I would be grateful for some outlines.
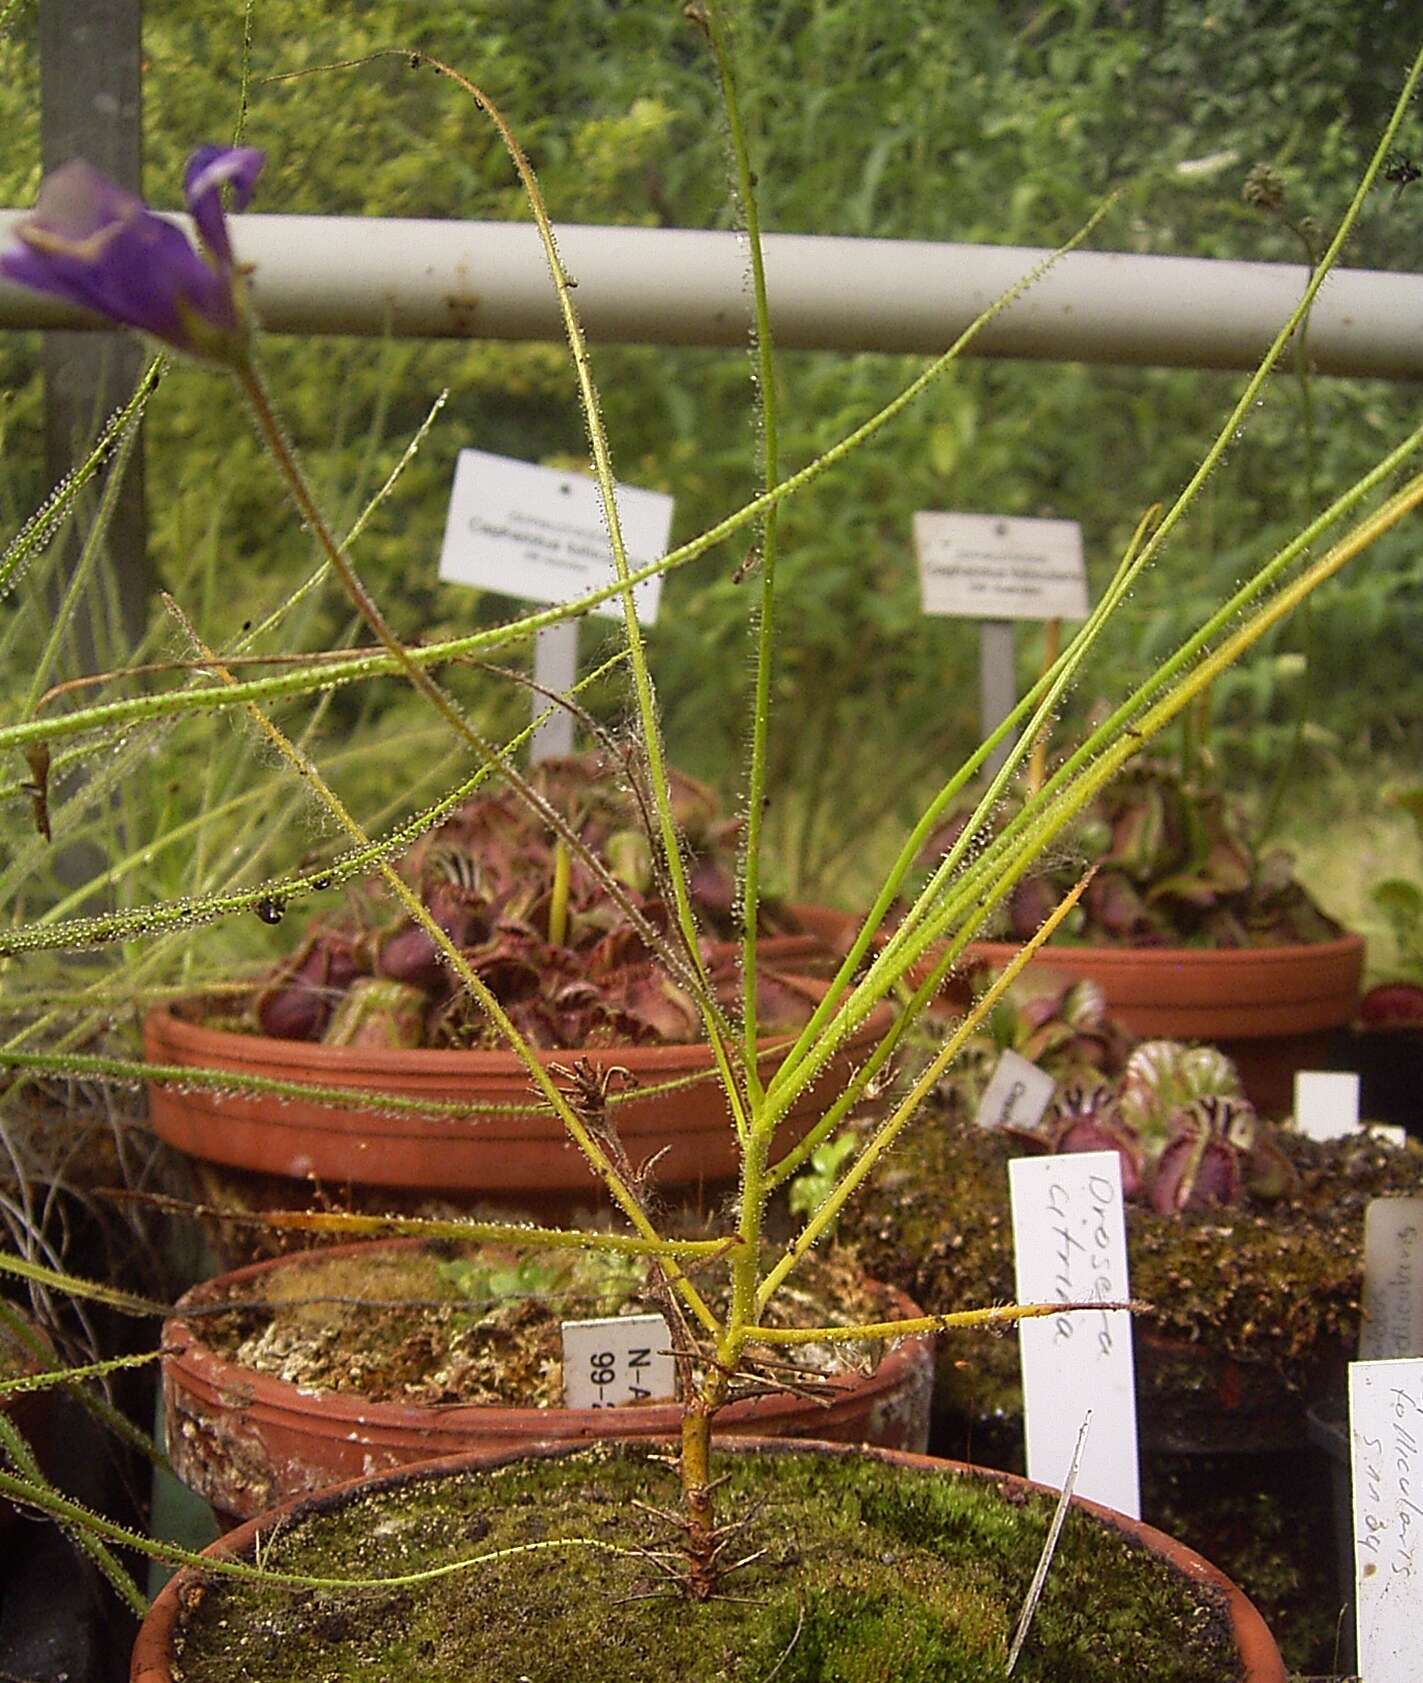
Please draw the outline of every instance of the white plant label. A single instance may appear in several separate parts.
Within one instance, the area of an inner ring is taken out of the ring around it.
[[[597,485],[591,477],[470,449],[459,451],[439,566],[439,577],[539,603],[559,604],[614,581],[615,573]],[[617,485],[616,500],[625,547],[634,570],[661,557],[667,550],[674,500],[663,493]],[[659,575],[635,587],[634,600],[640,622],[655,621],[662,580]],[[621,618],[621,602],[614,597],[594,611]]]
[[[1295,1077],[1294,1121],[1299,1131],[1314,1140],[1324,1142],[1359,1132],[1359,1107],[1360,1079],[1358,1073],[1329,1071],[1299,1071]]]
[[[601,1408],[633,1403],[675,1399],[675,1370],[667,1327],[661,1314],[649,1314],[562,1323],[563,1390],[565,1408]]]
[[[919,563],[923,610],[926,614],[987,620],[1028,619],[1083,619],[1090,612],[1080,524],[1073,521],[919,511],[913,517],[913,536]]]
[[[1352,1363],[1349,1376],[1356,1608],[1357,1668],[1365,1683],[1418,1683],[1420,1633],[1423,1622],[1423,1359]]]
[[[1423,1198],[1376,1198],[1367,1206],[1364,1229],[1364,1278],[1358,1357],[1365,1362],[1423,1356]]]
[[[978,1105],[976,1121],[979,1126],[993,1128],[1009,1126],[1030,1130],[1037,1125],[1054,1095],[1057,1086],[1053,1078],[1029,1060],[1011,1049],[1004,1049]]]
[[[1077,1493],[1138,1519],[1140,1515],[1136,1409],[1130,1314],[1122,1309],[1070,1313],[1024,1321],[1019,1327],[1029,1477],[1060,1489],[1071,1465],[1082,1421],[1090,1410],[1094,1426],[1077,1477]],[[1124,1302],[1130,1297],[1119,1155],[1107,1151],[1014,1159],[1009,1165],[1018,1302]]]

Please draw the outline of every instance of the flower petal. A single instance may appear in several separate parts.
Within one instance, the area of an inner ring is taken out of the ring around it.
[[[199,254],[182,231],[147,209],[142,201],[81,160],[68,163],[45,179],[34,213],[16,228],[17,244],[0,254],[0,272],[13,281],[88,308],[115,322],[142,330],[189,354],[225,363],[242,354],[248,327],[241,282],[232,267],[219,194],[224,180],[232,180],[244,201],[261,166],[261,154],[212,148],[197,181],[194,204],[217,229],[218,247],[210,247],[211,262]]]
[[[191,349],[187,318],[197,315],[224,332],[236,326],[228,286],[197,254],[180,231],[147,210],[140,200],[79,160],[47,176],[34,213],[17,230],[20,246],[0,254],[0,270],[10,279],[93,310],[117,322],[138,328],[185,349]]]
[[[232,184],[234,208],[241,211],[249,201],[257,178],[265,164],[265,152],[251,148],[227,148],[208,145],[196,149],[188,159],[184,174],[184,196],[204,246],[222,268],[231,268],[233,259],[221,198],[222,187]]]

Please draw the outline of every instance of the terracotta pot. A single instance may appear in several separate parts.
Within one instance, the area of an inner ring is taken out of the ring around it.
[[[830,975],[847,948],[855,927],[847,914],[831,908],[811,903],[785,903],[779,909],[794,928],[782,934],[762,937],[757,943],[758,961],[774,968],[807,976]],[[739,959],[741,942],[713,941],[705,943],[704,949],[710,960]]]
[[[1081,1498],[1073,1498],[1078,1508],[1124,1534],[1195,1582],[1220,1591],[1240,1658],[1236,1683],[1288,1683],[1279,1651],[1257,1610],[1239,1588],[1203,1558],[1154,1528]],[[369,1489],[385,1489],[450,1474],[493,1469],[529,1455],[546,1458],[568,1453],[571,1446],[544,1444],[526,1452],[490,1450],[430,1462],[372,1478],[353,1480],[320,1494],[284,1504],[234,1530],[209,1547],[207,1554],[231,1558],[250,1555],[259,1537],[284,1520],[338,1509],[351,1494]],[[952,1476],[979,1478],[997,1485],[1006,1501],[1021,1500],[1021,1492],[1045,1488],[1017,1477],[918,1454],[824,1442],[747,1439],[727,1447],[743,1453],[866,1456],[934,1477]],[[149,1609],[133,1651],[129,1683],[173,1683],[174,1641],[180,1613],[187,1599],[205,1590],[201,1571],[187,1567],[172,1578]]]
[[[248,1517],[276,1503],[347,1479],[458,1452],[508,1450],[542,1441],[575,1443],[610,1437],[666,1437],[679,1431],[680,1409],[672,1403],[610,1409],[523,1408],[488,1405],[418,1406],[369,1401],[356,1394],[314,1391],[237,1364],[201,1343],[201,1325],[183,1314],[235,1292],[259,1298],[271,1270],[301,1265],[302,1253],[231,1272],[196,1288],[182,1299],[164,1328],[163,1387],[168,1453],[180,1477],[224,1515]],[[845,1373],[832,1379],[826,1401],[779,1393],[731,1403],[717,1417],[717,1435],[797,1436],[920,1451],[927,1446],[933,1368],[931,1340],[916,1337],[889,1351],[872,1374]],[[321,1257],[357,1255],[378,1248],[371,1245],[323,1249]],[[906,1318],[922,1313],[910,1300],[896,1293],[896,1313]],[[380,1249],[412,1248],[422,1241],[382,1241]]]
[[[1235,949],[1046,947],[1034,955],[1029,968],[1072,978],[1090,977],[1103,988],[1109,1012],[1136,1037],[1215,1042],[1236,1064],[1248,1095],[1260,1110],[1277,1115],[1293,1108],[1293,1075],[1300,1069],[1329,1067],[1330,1034],[1356,1015],[1365,945],[1357,934],[1322,943]],[[969,947],[969,958],[1001,969],[1019,949],[1014,944],[981,942]]]
[[[163,1140],[198,1158],[261,1173],[331,1182],[472,1192],[508,1198],[524,1193],[600,1196],[602,1185],[555,1116],[492,1111],[464,1118],[423,1117],[151,1082],[148,1107],[153,1128]],[[526,1069],[512,1051],[346,1048],[222,1031],[187,1022],[169,1010],[157,1010],[144,1021],[145,1050],[148,1061],[436,1100],[528,1107],[534,1100]],[[583,1057],[599,1068],[626,1068],[644,1087],[696,1077],[695,1083],[671,1094],[626,1102],[615,1110],[619,1136],[634,1166],[656,1156],[658,1187],[685,1187],[733,1180],[739,1168],[737,1141],[707,1045],[694,1044],[539,1051],[540,1062],[568,1066]],[[783,1118],[775,1149],[786,1150],[808,1130],[891,1020],[885,1007],[844,1043],[822,1075]],[[761,1040],[763,1080],[776,1066],[775,1052],[794,1038],[782,1035]],[[806,978],[785,978],[817,996],[825,985]]]

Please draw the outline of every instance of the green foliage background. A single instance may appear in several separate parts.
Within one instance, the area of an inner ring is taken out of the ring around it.
[[[1094,240],[1097,248],[1298,262],[1298,237],[1241,201],[1250,166],[1270,162],[1289,185],[1288,212],[1331,229],[1392,101],[1417,29],[1408,5],[1377,0],[1039,0],[923,0],[748,0],[741,70],[770,230],[1051,246],[1073,232],[1113,187],[1123,198]],[[921,618],[909,533],[915,508],[953,508],[1073,518],[1083,523],[1093,581],[1102,583],[1145,507],[1180,486],[1239,383],[1239,376],[969,360],[891,432],[787,511],[776,786],[770,837],[789,885],[848,900],[862,883],[877,826],[966,748],[976,724],[976,644],[971,626]],[[246,139],[270,153],[255,209],[267,212],[514,219],[525,213],[501,146],[459,91],[398,59],[284,82],[263,80],[392,46],[423,46],[473,76],[504,108],[533,157],[556,221],[704,227],[734,224],[718,99],[700,39],[673,0],[255,0]],[[265,353],[273,389],[330,505],[349,518],[382,479],[442,387],[452,393],[435,430],[362,541],[356,559],[399,627],[412,636],[508,615],[511,604],[438,584],[435,567],[455,452],[467,444],[537,460],[578,461],[585,439],[565,358],[559,346],[272,339]],[[1319,597],[1307,631],[1298,627],[1217,688],[1214,741],[1237,782],[1258,788],[1274,777],[1308,691],[1307,767],[1415,748],[1423,695],[1413,654],[1423,636],[1423,556],[1407,527]],[[1350,479],[1401,433],[1416,394],[1381,382],[1314,381],[1317,460],[1307,463],[1299,386],[1285,374],[1120,622],[1111,657],[1116,672],[1144,670],[1261,555]],[[175,368],[148,412],[151,548],[160,572],[219,646],[277,602],[313,559],[229,390],[205,369]],[[753,490],[747,360],[736,353],[602,347],[595,355],[620,477],[676,494],[676,537],[691,535]],[[715,553],[669,581],[652,647],[674,760],[733,791],[749,671],[739,554]],[[177,209],[181,160],[196,141],[229,137],[238,113],[244,22],[241,0],[148,0],[145,12],[147,186],[154,204]],[[794,353],[782,357],[785,469],[809,460],[903,385],[915,358]],[[44,494],[35,336],[0,339],[0,537]],[[22,4],[0,44],[0,203],[27,205],[38,187],[38,93],[32,8]],[[1348,262],[1412,270],[1423,264],[1423,188],[1377,194]],[[345,609],[330,592],[282,635],[314,648],[348,636]],[[338,699],[320,727],[332,745],[383,719],[388,698]],[[512,725],[526,708],[506,692],[479,704]],[[1038,659],[1035,633],[1018,638],[1025,675]]]

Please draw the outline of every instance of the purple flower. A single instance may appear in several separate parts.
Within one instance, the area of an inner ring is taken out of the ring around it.
[[[203,250],[197,251],[181,231],[147,209],[140,199],[79,159],[45,177],[34,212],[15,230],[20,244],[0,253],[0,272],[10,280],[82,306],[123,325],[137,328],[188,354],[225,363],[243,360],[249,328],[244,281],[234,262],[220,193],[230,183],[237,210],[247,204],[266,155],[254,149],[204,146],[190,156],[184,172],[184,194]]]

